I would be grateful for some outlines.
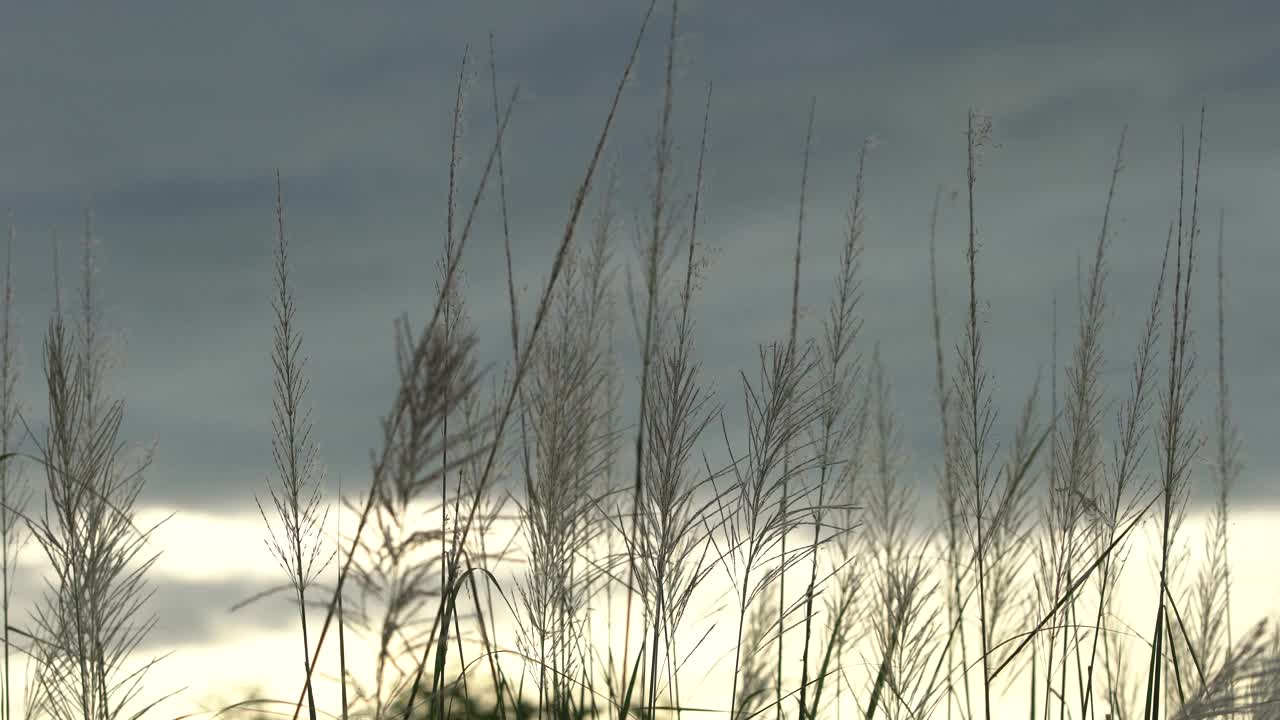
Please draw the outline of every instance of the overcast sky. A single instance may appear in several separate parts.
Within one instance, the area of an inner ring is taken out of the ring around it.
[[[0,207],[14,212],[16,304],[24,345],[23,397],[36,428],[44,421],[38,351],[52,299],[52,237],[62,239],[65,278],[73,278],[82,210],[95,211],[109,324],[126,335],[115,388],[127,401],[124,438],[159,443],[144,503],[190,513],[247,514],[270,468],[269,424],[273,173],[279,167],[321,455],[332,480],[367,481],[367,456],[393,389],[392,319],[403,310],[420,319],[431,307],[441,246],[452,93],[466,44],[475,74],[468,99],[462,187],[469,198],[494,134],[487,73],[488,31],[495,32],[500,92],[521,86],[505,148],[517,278],[532,303],[645,7],[635,0],[431,3],[310,2],[135,3],[130,7],[59,2],[12,4],[0,12]],[[718,250],[696,305],[699,358],[725,404],[731,428],[741,415],[737,374],[759,344],[785,336],[803,136],[810,97],[818,100],[801,298],[808,311],[802,332],[814,332],[828,299],[859,147],[867,135],[881,141],[867,164],[863,350],[879,341],[897,395],[913,471],[927,491],[936,443],[928,298],[928,217],[936,186],[960,190],[964,181],[966,112],[972,107],[992,115],[996,143],[980,170],[977,207],[981,237],[979,291],[990,303],[986,338],[1003,434],[1009,429],[1038,368],[1049,369],[1051,297],[1058,297],[1063,362],[1075,327],[1075,264],[1096,239],[1116,144],[1127,123],[1128,141],[1115,204],[1105,351],[1110,402],[1118,402],[1177,196],[1179,133],[1194,137],[1202,100],[1208,106],[1202,201],[1205,224],[1193,309],[1204,372],[1216,371],[1212,299],[1217,211],[1226,211],[1229,370],[1245,452],[1238,504],[1264,510],[1280,499],[1275,409],[1280,406],[1275,270],[1280,264],[1280,43],[1280,7],[1268,0],[1219,2],[896,2],[700,0],[684,7],[675,117],[682,179],[692,178],[706,84],[714,83],[702,238]],[[656,18],[610,145],[626,219],[641,208],[652,172],[647,160],[660,103],[665,11]],[[508,336],[496,202],[487,202],[466,256],[467,298],[485,358],[501,371]],[[964,294],[962,210],[944,204],[939,251],[945,334],[958,339]],[[252,582],[189,578],[166,586],[161,608],[223,607]],[[625,322],[618,335],[630,383],[637,365]],[[1207,426],[1214,384],[1206,377],[1197,400]],[[632,262],[631,229],[623,229],[616,257]]]

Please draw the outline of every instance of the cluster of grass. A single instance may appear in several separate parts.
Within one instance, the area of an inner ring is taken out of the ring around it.
[[[953,352],[946,345],[936,277],[937,199],[929,232],[938,443],[936,511],[927,513],[902,475],[903,440],[887,369],[861,336],[865,144],[858,154],[830,303],[816,337],[801,334],[799,292],[804,261],[812,107],[800,164],[789,327],[740,375],[745,437],[734,438],[697,361],[696,299],[710,256],[697,234],[714,94],[708,89],[692,188],[677,183],[673,121],[678,3],[672,5],[649,192],[626,285],[640,368],[635,422],[621,417],[619,356],[614,346],[616,197],[599,170],[620,100],[655,8],[650,4],[573,198],[546,281],[533,308],[519,307],[513,278],[502,139],[519,92],[501,103],[491,43],[489,65],[496,132],[469,203],[457,195],[466,57],[455,97],[444,248],[435,301],[426,320],[396,324],[397,385],[364,492],[338,500],[357,523],[331,542],[324,477],[310,425],[302,335],[297,323],[279,177],[272,359],[274,475],[259,506],[301,621],[300,695],[280,704],[296,718],[670,716],[936,718],[1267,718],[1280,716],[1280,636],[1261,623],[1243,632],[1232,626],[1228,537],[1231,491],[1241,467],[1226,375],[1221,217],[1218,242],[1217,407],[1204,434],[1191,406],[1201,372],[1189,320],[1201,247],[1200,171],[1204,116],[1192,163],[1180,166],[1176,217],[1153,260],[1151,299],[1123,388],[1102,385],[1111,209],[1124,159],[1121,135],[1095,241],[1081,271],[1076,326],[1064,371],[1052,368],[1047,411],[1039,380],[1008,424],[995,408],[986,353],[978,228],[981,157],[991,140],[991,121],[970,112],[966,133],[967,303]],[[44,343],[50,424],[32,457],[48,478],[43,514],[29,514],[17,459],[16,365],[6,296],[0,374],[0,493],[5,613],[4,718],[10,714],[9,643],[31,656],[37,669],[27,687],[27,714],[105,720],[147,712],[135,650],[147,631],[147,534],[131,520],[143,477],[118,459],[121,405],[104,394],[105,353],[94,302],[91,234],[87,232],[79,333],[69,337],[59,300]],[[485,385],[463,291],[462,259],[484,197],[498,196],[505,250],[511,360],[501,379]],[[1115,591],[1140,526],[1157,527],[1157,566],[1145,602],[1151,630],[1130,633],[1117,618]],[[30,536],[48,556],[54,573],[27,630],[9,625],[8,608],[15,551]],[[1186,581],[1182,523],[1195,477],[1191,460],[1211,449],[1214,503],[1202,567]],[[321,657],[337,658],[340,706],[323,708],[312,687]],[[717,469],[707,461],[706,444],[721,442],[731,461]],[[733,669],[725,685],[699,684],[720,661]],[[732,648],[718,648],[709,629],[717,620],[730,629]],[[351,642],[368,645],[372,665],[356,667]],[[711,616],[690,612],[710,600]]]

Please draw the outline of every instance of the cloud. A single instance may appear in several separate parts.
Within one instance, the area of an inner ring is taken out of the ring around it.
[[[528,315],[644,5],[625,12],[568,0],[525,11],[490,2],[446,10],[407,7],[377,15],[342,4],[219,5],[130,16],[99,10],[22,9],[0,31],[0,93],[9,109],[0,120],[0,193],[17,213],[18,306],[27,350],[22,394],[37,426],[42,406],[37,347],[52,297],[45,279],[51,234],[74,243],[80,207],[92,199],[104,243],[106,299],[128,339],[116,387],[128,400],[126,436],[161,443],[148,496],[184,508],[249,508],[269,470],[269,254],[274,237],[272,170],[280,166],[317,431],[331,476],[359,484],[392,389],[391,319],[402,309],[421,319],[431,301],[442,237],[450,105],[463,46],[470,42],[473,64],[460,203],[467,207],[493,133],[487,72],[487,30],[496,30],[501,93],[522,86],[505,155],[517,278]],[[883,343],[917,474],[927,485],[934,458],[926,273],[927,214],[936,183],[954,189],[963,182],[963,120],[971,104],[993,113],[1001,148],[989,154],[979,180],[980,290],[990,302],[988,341],[1008,425],[1038,367],[1048,367],[1050,295],[1058,295],[1061,359],[1072,335],[1075,261],[1096,237],[1109,167],[1121,125],[1130,123],[1130,139],[1117,202],[1106,360],[1115,403],[1175,196],[1178,130],[1195,124],[1200,99],[1210,104],[1204,208],[1227,207],[1231,373],[1248,456],[1241,494],[1251,502],[1274,502],[1280,452],[1261,441],[1280,393],[1270,360],[1280,343],[1266,314],[1276,262],[1273,202],[1280,147],[1272,129],[1280,107],[1276,54],[1264,30],[1278,11],[1266,2],[1234,2],[1210,12],[1191,2],[1166,5],[1157,13],[1088,2],[1045,11],[1006,1],[962,6],[910,1],[872,10],[827,1],[798,8],[763,2],[689,6],[675,120],[682,152],[679,170],[687,188],[706,81],[715,81],[703,238],[721,248],[697,303],[700,359],[725,399],[731,427],[740,422],[736,373],[758,344],[784,333],[805,107],[818,96],[817,154],[813,160],[802,295],[811,332],[826,304],[859,142],[869,133],[884,139],[868,166],[864,340]],[[610,149],[627,219],[643,203],[661,87],[665,15],[656,16]],[[500,372],[506,351],[501,238],[490,193],[467,251],[468,301],[482,334],[481,358]],[[961,213],[946,208],[940,250],[947,336],[955,337],[961,293]],[[1196,311],[1203,370],[1212,370],[1211,250],[1204,246]],[[618,338],[628,378],[638,373],[624,317]],[[618,235],[617,258],[630,262],[632,228]],[[1210,410],[1212,387],[1200,387],[1200,410]]]

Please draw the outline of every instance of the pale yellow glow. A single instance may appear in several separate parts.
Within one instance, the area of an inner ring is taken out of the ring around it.
[[[275,628],[248,633],[237,629],[211,643],[160,649],[173,654],[151,671],[144,697],[152,699],[172,690],[181,692],[160,704],[154,717],[174,717],[188,712],[209,713],[250,696],[295,701],[301,688],[300,636],[296,619]],[[156,544],[165,550],[151,577],[157,587],[171,581],[215,581],[228,578],[249,579],[265,587],[282,582],[282,575],[263,545],[264,530],[257,514],[218,515],[182,513],[157,530]],[[678,653],[683,657],[710,628],[710,634],[680,674],[681,702],[695,707],[724,707],[732,668],[736,615],[723,571],[716,571],[700,592],[679,637]],[[1280,573],[1275,572],[1280,511],[1238,510],[1232,514],[1230,559],[1234,585],[1232,616],[1236,636],[1258,620],[1273,615],[1280,603]],[[1130,624],[1138,634],[1146,636],[1156,597],[1149,550],[1154,533],[1142,530],[1138,537],[1119,587],[1116,607],[1120,622]],[[326,643],[316,685],[317,701],[323,713],[338,714],[337,645],[332,636]],[[1186,578],[1191,578],[1198,566],[1205,521],[1204,514],[1189,515],[1180,536],[1191,552]],[[351,637],[348,647],[348,666],[363,676],[371,663],[371,647]],[[1000,707],[1023,708],[1027,700],[1024,682],[1006,688],[1001,682]],[[501,647],[515,649],[515,626],[507,612],[501,612],[495,630]],[[615,598],[614,649],[621,652],[621,594]],[[144,526],[161,518],[168,512],[154,507],[139,514]],[[786,653],[798,657],[801,643],[799,631],[787,638]],[[505,671],[519,676],[521,665],[513,654],[503,660]],[[485,685],[488,669],[477,667],[470,677],[480,686]],[[848,660],[855,665],[860,651],[871,661],[870,646],[863,642]],[[788,576],[789,587],[798,589],[804,585],[799,573]],[[28,573],[43,567],[28,549]],[[593,630],[600,645],[606,633],[602,618]],[[854,683],[869,672],[853,670]],[[525,687],[532,688],[537,674],[531,672]],[[343,517],[344,527],[354,527],[353,518]],[[465,648],[474,661],[475,646]],[[507,587],[507,595],[515,600],[514,588]],[[317,612],[313,628],[323,617]]]

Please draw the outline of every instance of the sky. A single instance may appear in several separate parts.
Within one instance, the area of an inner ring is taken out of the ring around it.
[[[254,502],[270,470],[270,255],[275,241],[273,173],[279,169],[318,440],[329,479],[359,486],[393,389],[392,320],[403,311],[420,320],[430,311],[442,245],[450,115],[459,65],[468,46],[471,60],[461,187],[469,200],[494,134],[487,71],[488,33],[495,34],[499,91],[521,90],[504,146],[516,277],[525,306],[533,302],[645,6],[632,0],[450,3],[241,2],[92,6],[56,0],[0,10],[0,208],[13,212],[15,304],[24,350],[20,392],[34,428],[44,423],[39,344],[53,301],[53,242],[61,245],[64,283],[74,278],[82,211],[93,208],[109,325],[122,333],[113,389],[127,401],[122,438],[159,445],[142,502],[153,513],[175,512],[171,559],[157,568],[157,646],[201,651],[275,627],[288,614],[283,602],[229,618],[222,609],[275,581]],[[1096,241],[1117,141],[1128,127],[1114,210],[1105,345],[1109,401],[1117,403],[1177,197],[1180,132],[1194,139],[1202,102],[1208,108],[1201,204],[1205,226],[1193,313],[1203,373],[1214,373],[1213,247],[1218,209],[1225,211],[1229,377],[1245,452],[1236,506],[1266,515],[1280,502],[1280,452],[1273,415],[1280,402],[1274,269],[1280,265],[1280,134],[1280,48],[1273,39],[1280,8],[1267,1],[1146,3],[904,2],[899,3],[703,1],[683,3],[674,119],[681,179],[691,180],[707,84],[714,84],[701,236],[717,250],[695,307],[699,359],[725,404],[728,427],[742,427],[738,374],[760,343],[785,337],[806,111],[817,98],[801,286],[802,332],[815,332],[829,296],[859,149],[866,136],[878,141],[867,162],[862,348],[878,344],[894,385],[911,471],[927,495],[936,454],[928,284],[928,221],[934,193],[964,188],[966,115],[971,107],[992,116],[996,145],[983,158],[976,198],[988,349],[1004,429],[1010,428],[1038,369],[1049,372],[1053,298],[1057,297],[1060,363],[1075,329],[1076,265]],[[662,87],[663,10],[648,35],[607,151],[626,217],[643,208]],[[488,198],[464,260],[468,306],[480,333],[480,357],[499,373],[506,358],[506,300],[497,206]],[[965,293],[963,207],[945,202],[938,233],[944,334],[958,340]],[[626,322],[618,335],[628,384],[639,371]],[[1214,383],[1205,374],[1196,404],[1208,428]],[[617,258],[634,261],[629,229],[617,243]]]

